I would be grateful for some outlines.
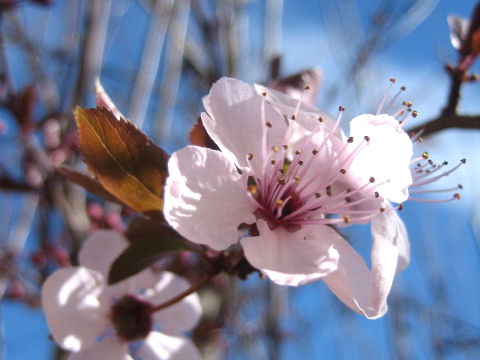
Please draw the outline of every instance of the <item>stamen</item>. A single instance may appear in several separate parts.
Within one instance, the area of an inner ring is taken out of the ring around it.
[[[381,112],[385,103],[385,102],[388,98],[390,93],[393,86],[396,81],[394,78],[391,78],[390,80],[390,84],[377,110],[376,115],[379,115]]]

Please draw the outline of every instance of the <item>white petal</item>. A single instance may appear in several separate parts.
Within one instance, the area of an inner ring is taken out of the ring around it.
[[[68,360],[134,360],[128,353],[128,344],[119,340],[116,336],[109,336],[103,340],[96,342],[93,346],[86,350],[84,350],[74,353],[69,356]]]
[[[144,360],[201,360],[200,354],[194,344],[188,339],[181,337],[170,336],[157,332],[151,332],[145,340],[144,344],[139,350],[135,352],[135,355]]]
[[[410,168],[410,162],[412,155],[412,143],[409,137],[402,129],[396,119],[391,116],[383,114],[377,116],[369,114],[365,114],[355,117],[350,123],[350,134],[354,139],[355,142],[363,141],[364,136],[368,136],[370,140],[368,144],[355,158],[349,171],[359,175],[363,179],[363,183],[367,183],[370,177],[375,177],[377,185],[386,181],[387,183],[378,186],[377,190],[382,197],[393,202],[400,203],[408,199],[408,187],[412,184],[412,180]]]
[[[241,240],[247,260],[255,267],[265,272],[272,281],[282,285],[296,286],[311,282],[329,274],[336,269],[338,254],[332,246],[333,238],[341,238],[332,228],[325,226],[304,226],[295,232],[290,232],[281,227],[270,230],[266,222],[258,219],[257,225],[260,235],[258,236],[245,238]]]
[[[175,335],[185,331],[191,330],[198,322],[203,313],[198,295],[195,293],[186,297],[181,301],[154,314],[154,324],[160,326],[162,332]],[[169,272],[162,272],[161,276],[153,287],[144,292],[144,297],[150,302],[156,305],[163,303],[173,298],[192,286],[188,281],[181,277]]]
[[[332,116],[327,113],[321,111],[314,106],[309,104],[306,102],[302,102],[299,108],[295,121],[308,131],[312,131],[319,125],[319,117],[323,117],[326,130],[330,130],[333,128],[336,121]],[[254,84],[257,93],[267,92],[266,100],[288,118],[292,116],[298,103],[298,99],[273,89],[258,84]],[[338,136],[340,136],[340,128],[334,133]]]
[[[169,163],[169,177],[165,188],[164,213],[166,219],[172,227],[189,240],[198,243],[208,245],[217,250],[222,250],[239,240],[239,234],[237,227],[243,222],[254,222],[252,213],[256,209],[247,196],[247,190],[246,177],[238,174],[235,167],[221,152],[195,146],[189,146],[172,154]]]
[[[383,316],[387,310],[386,298],[391,288],[397,265],[398,251],[397,247],[388,239],[380,238],[375,235],[371,252],[371,257],[372,271],[368,269],[362,257],[343,239],[337,238],[334,245],[339,254],[338,270],[323,278],[323,279],[333,293],[343,302],[354,311],[364,315],[371,320]]]
[[[251,169],[260,176],[263,161],[264,150],[269,151],[273,145],[278,146],[283,145],[286,128],[286,122],[279,112],[263,99],[261,95],[258,95],[253,87],[236,79],[223,77],[213,85],[209,94],[203,100],[204,106],[208,114],[202,113],[202,122],[208,133],[226,156],[243,170],[247,172]],[[265,144],[261,143],[265,131],[267,135]],[[247,155],[251,153],[253,157],[248,163]],[[270,122],[273,126],[268,128],[265,123]],[[264,117],[262,117],[263,110],[264,108]]]
[[[107,279],[109,268],[115,259],[123,250],[127,248],[128,243],[124,236],[112,230],[99,230],[92,233],[83,244],[78,257],[80,265],[99,272]]]
[[[109,323],[106,309],[98,298],[104,284],[102,276],[98,273],[82,267],[68,268],[58,270],[48,277],[42,288],[42,303],[50,330],[55,341],[66,350],[77,351],[88,348],[94,343],[96,338],[105,330]]]
[[[386,206],[387,210],[373,218],[371,224],[371,230],[374,241],[388,241],[397,247],[399,257],[398,257],[396,273],[398,273],[406,268],[410,261],[410,245],[405,225],[395,210],[393,210],[390,205]]]

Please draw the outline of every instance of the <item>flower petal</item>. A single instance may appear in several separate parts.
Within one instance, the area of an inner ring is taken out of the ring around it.
[[[397,266],[398,252],[397,246],[393,243],[392,234],[388,232],[383,232],[386,238],[379,237],[380,230],[376,228],[371,251],[371,257],[372,271],[368,269],[362,257],[345,241],[339,238],[334,239],[335,242],[334,247],[339,252],[338,270],[323,278],[323,279],[330,289],[338,298],[354,311],[364,315],[371,320],[382,316],[386,313],[387,309],[386,299],[392,285]]]
[[[92,233],[83,244],[78,257],[80,265],[99,272],[107,279],[109,268],[115,259],[123,250],[127,248],[128,244],[127,240],[120,234],[112,230],[99,230]]]
[[[410,245],[405,225],[397,213],[390,205],[386,205],[386,211],[373,218],[371,224],[371,230],[374,241],[388,241],[397,247],[399,256],[397,263],[396,273],[403,271],[408,265],[410,261]]]
[[[102,303],[97,299],[104,285],[103,278],[99,273],[82,267],[68,268],[58,270],[48,277],[42,288],[42,303],[50,330],[54,339],[62,348],[72,351],[77,351],[89,348],[94,343],[96,338],[105,330],[109,323],[107,313]]]
[[[272,281],[282,285],[298,286],[321,278],[336,270],[336,264],[338,260],[338,255],[332,244],[334,238],[342,238],[334,230],[327,226],[304,226],[299,230],[290,232],[281,227],[270,230],[266,222],[258,219],[257,225],[260,235],[246,238],[241,240],[247,260],[255,267],[265,272]]]
[[[314,106],[305,101],[303,101],[300,105],[295,121],[308,131],[313,131],[319,123],[319,117],[322,117],[327,130],[333,129],[335,123],[335,119],[327,113],[321,111]],[[298,102],[298,98],[293,97],[274,89],[257,84],[253,84],[258,94],[267,92],[266,100],[270,103],[289,119],[294,113]],[[335,134],[340,135],[339,129]]]
[[[384,114],[378,115],[364,114],[354,118],[350,123],[350,136],[354,138],[356,142],[363,141],[364,136],[368,136],[370,140],[367,146],[356,155],[354,160],[350,169],[353,173],[357,174],[363,179],[363,183],[367,183],[370,177],[374,177],[377,184],[385,182],[377,187],[379,194],[386,199],[398,203],[405,201],[408,197],[408,187],[412,184],[412,180],[410,168],[410,162],[412,155],[412,143],[409,137],[402,129],[396,119],[391,116]]]
[[[128,353],[128,347],[127,343],[121,341],[115,336],[109,336],[101,341],[97,341],[90,348],[74,353],[69,356],[68,360],[109,360],[113,359],[118,360],[134,360]]]
[[[188,339],[181,337],[170,336],[157,332],[151,332],[145,340],[143,346],[134,354],[143,360],[201,360],[200,353],[193,343]]]
[[[253,214],[255,207],[247,197],[247,180],[245,175],[239,175],[234,165],[221,152],[195,146],[189,146],[174,153],[169,160],[169,175],[165,189],[164,215],[169,224],[183,236],[194,242],[208,245],[217,250],[222,250],[239,240],[239,234],[237,227],[243,222],[254,222]]]
[[[202,122],[208,133],[228,159],[246,172],[253,170],[259,177],[264,161],[265,150],[269,151],[272,146],[282,146],[287,125],[280,113],[264,100],[262,96],[257,94],[253,87],[241,81],[231,78],[223,77],[213,85],[209,94],[202,100],[207,113],[202,113]],[[253,154],[252,160],[247,161],[247,154]],[[266,143],[261,142],[266,132]],[[265,126],[268,121],[272,127]]]
[[[202,309],[198,295],[195,293],[186,297],[179,302],[160,311],[154,313],[154,324],[160,326],[162,332],[170,334],[178,334],[182,332],[191,330],[197,323],[202,315]],[[173,298],[191,287],[188,281],[181,277],[169,272],[162,272],[161,276],[151,290],[144,292],[144,297],[150,302],[157,305],[165,302]]]

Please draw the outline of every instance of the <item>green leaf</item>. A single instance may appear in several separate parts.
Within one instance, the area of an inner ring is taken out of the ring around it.
[[[111,285],[123,280],[141,271],[150,266],[163,257],[173,252],[187,249],[182,240],[183,239],[177,232],[167,225],[159,221],[142,218],[137,218],[132,221],[125,235],[131,243],[129,247],[122,252],[113,263],[110,269],[107,282]]]
[[[168,155],[132,123],[125,119],[117,120],[112,112],[107,109],[88,109],[77,107],[75,113],[79,134],[81,151],[89,170],[107,191],[134,210],[141,212],[158,211],[163,209],[163,188],[167,173],[167,167]]]

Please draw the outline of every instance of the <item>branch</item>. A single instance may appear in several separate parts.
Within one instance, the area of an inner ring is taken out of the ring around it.
[[[416,134],[423,129],[422,136],[427,136],[445,129],[451,128],[470,129],[480,129],[480,115],[468,115],[446,114],[433,119],[422,125],[413,128],[408,130],[409,134],[410,133]]]

